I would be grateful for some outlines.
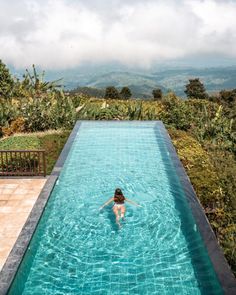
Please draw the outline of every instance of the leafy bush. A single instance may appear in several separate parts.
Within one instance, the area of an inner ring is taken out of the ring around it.
[[[180,158],[188,174],[200,201],[205,210],[205,211],[218,240],[231,267],[236,275],[236,254],[235,250],[236,238],[236,197],[235,193],[236,189],[236,161],[233,155],[229,152],[219,149],[212,145],[211,146],[207,145],[205,149],[195,139],[185,132],[173,129],[170,129],[169,131]]]
[[[10,123],[18,117],[20,116],[20,110],[19,103],[17,100],[11,99],[7,100],[3,99],[0,98],[0,127],[9,127]]]
[[[191,127],[191,123],[193,120],[193,116],[194,116],[192,108],[188,105],[181,99],[175,96],[175,95],[171,93],[163,99],[163,104],[165,108],[165,110],[161,115],[161,120],[166,124],[182,130],[187,130]]]
[[[66,96],[61,92],[57,93],[51,93],[46,97],[34,99],[32,98],[23,102],[21,108],[23,116],[25,120],[25,125],[26,131],[34,132],[37,131],[42,131],[50,129],[67,128],[72,128],[75,123],[76,119],[76,111],[71,98],[68,96]]]
[[[25,119],[23,117],[19,117],[14,120],[12,121],[11,122],[9,127],[4,127],[2,128],[2,132],[4,136],[10,136],[11,134],[24,132],[25,130]]]
[[[221,195],[221,191],[219,185],[219,180],[214,170],[214,167],[210,160],[209,156],[207,153],[198,142],[198,141],[183,131],[173,129],[169,129],[168,131],[177,150],[179,157],[187,171],[188,175],[189,176],[202,205],[206,208],[207,207],[215,208],[219,201]]]

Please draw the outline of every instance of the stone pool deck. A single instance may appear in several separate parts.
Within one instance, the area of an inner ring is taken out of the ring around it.
[[[46,181],[46,178],[6,178],[4,179],[0,179],[0,272],[2,268],[24,225]]]

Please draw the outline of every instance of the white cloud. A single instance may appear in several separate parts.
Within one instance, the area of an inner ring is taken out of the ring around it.
[[[199,54],[210,54],[215,55],[219,54],[227,57],[236,58],[236,1],[206,0],[159,0],[154,1],[128,0],[124,1],[114,0],[95,1],[89,0],[80,1],[70,0],[34,0],[10,1],[0,0],[0,57],[3,61],[16,67],[28,67],[34,63],[44,68],[67,68],[77,66],[83,62],[103,62],[118,61],[122,63],[131,65],[148,66],[153,62],[171,60]]]

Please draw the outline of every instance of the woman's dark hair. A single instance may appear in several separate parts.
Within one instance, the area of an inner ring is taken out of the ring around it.
[[[116,188],[114,195],[114,201],[117,202],[124,202],[125,198],[120,188]]]
[[[116,188],[114,195],[114,196],[119,195],[119,196],[122,195],[123,195],[123,194],[120,188]]]

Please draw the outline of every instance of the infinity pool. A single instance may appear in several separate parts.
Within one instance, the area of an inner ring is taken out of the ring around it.
[[[57,295],[62,294],[110,294],[114,295],[129,294],[223,294],[199,233],[166,146],[164,138],[156,122],[82,122],[59,178],[52,192],[47,205],[12,285],[9,294]],[[128,204],[126,218],[120,230],[116,225],[112,210],[112,204],[100,212],[99,207],[109,198],[113,196],[114,191],[119,186],[123,191],[124,195],[142,205],[141,209]]]

